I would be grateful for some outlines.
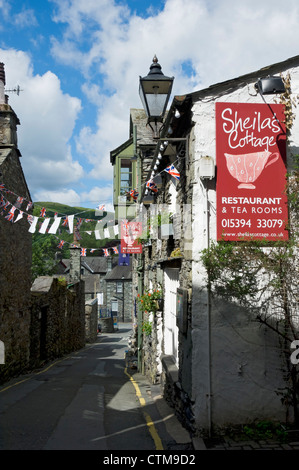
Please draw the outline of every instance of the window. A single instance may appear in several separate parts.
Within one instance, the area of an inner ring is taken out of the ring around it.
[[[132,164],[131,160],[127,159],[121,159],[120,176],[120,196],[125,196],[132,188]]]
[[[116,300],[111,300],[111,311],[117,314],[118,312],[118,301]]]
[[[118,293],[122,293],[123,291],[123,282],[121,281],[117,281],[116,284],[116,292]]]

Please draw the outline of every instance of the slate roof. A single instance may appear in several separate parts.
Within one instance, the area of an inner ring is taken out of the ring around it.
[[[86,257],[85,260],[81,259],[81,266],[88,270],[91,274],[95,274],[99,273],[104,274],[107,272],[107,258],[103,257]],[[59,262],[64,266],[65,266],[66,271],[68,271],[70,266],[70,259],[63,259]]]
[[[101,288],[100,282],[100,278],[98,276],[90,275],[86,275],[88,276],[83,276],[82,279],[84,281],[85,287],[85,293],[91,293],[100,292]]]
[[[147,124],[147,116],[144,110],[142,109],[130,108],[130,132],[132,135],[134,125],[138,126],[137,127],[138,141],[138,147],[143,145],[148,146],[153,146],[154,142],[153,141],[153,133],[151,129]]]
[[[127,280],[131,281],[132,279],[132,267],[130,266],[115,266],[105,277],[105,281],[125,280]]]
[[[107,258],[103,257],[86,257],[83,261],[81,258],[81,266],[83,266],[87,269],[91,271],[91,273],[106,273],[107,271]]]

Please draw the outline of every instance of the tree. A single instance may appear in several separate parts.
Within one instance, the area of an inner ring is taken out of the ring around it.
[[[56,239],[49,235],[34,234],[32,244],[32,265],[31,269],[32,277],[33,282],[37,277],[46,275],[50,276],[54,274],[57,262],[55,257],[57,250],[57,239]],[[69,258],[68,250],[64,249],[62,253],[64,258]]]

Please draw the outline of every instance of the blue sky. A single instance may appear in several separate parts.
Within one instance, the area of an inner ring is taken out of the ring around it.
[[[152,1],[124,0],[0,0],[0,61],[5,64],[7,90],[20,86],[21,94],[9,93],[9,102],[22,123],[18,128],[18,141],[22,157],[21,161],[33,201],[52,201],[94,208],[101,202],[112,209],[112,168],[110,162],[110,152],[129,138],[129,108],[142,108],[138,92],[138,76],[147,74],[155,53],[165,75],[175,76],[173,93],[178,95],[202,89],[212,84],[242,75],[299,54],[299,1],[285,0],[282,7],[281,0],[175,0],[156,0]]]

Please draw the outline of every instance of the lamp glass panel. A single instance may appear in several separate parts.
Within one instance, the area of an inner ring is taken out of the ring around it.
[[[167,98],[167,94],[148,94],[147,97],[148,107],[150,115],[151,116],[161,116],[163,113],[165,105]]]

